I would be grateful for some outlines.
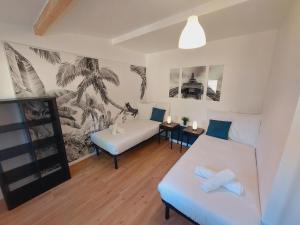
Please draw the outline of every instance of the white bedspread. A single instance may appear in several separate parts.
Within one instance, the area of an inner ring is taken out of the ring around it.
[[[160,183],[158,188],[162,199],[174,206],[177,209],[201,225],[256,225],[260,224],[260,212],[258,188],[256,167],[255,150],[248,146],[230,141],[223,140],[203,135],[202,135],[172,168],[163,179]],[[204,166],[217,171],[229,168],[237,175],[237,179],[245,186],[245,194],[239,197],[223,189],[208,193],[201,190],[201,186],[203,179],[194,174],[194,170],[197,165]]]
[[[91,134],[91,141],[98,146],[112,154],[117,155],[144,141],[148,139],[153,136],[159,132],[159,124],[161,123],[155,121],[149,120],[137,119],[132,120],[128,120],[123,124],[117,126],[124,130],[124,133],[120,134],[113,135],[111,131],[107,129]]]

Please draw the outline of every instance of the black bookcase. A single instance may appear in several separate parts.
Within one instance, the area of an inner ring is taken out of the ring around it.
[[[21,204],[69,179],[70,175],[59,118],[57,106],[55,98],[46,98],[28,98],[0,100],[0,183],[3,195],[7,205],[8,209],[12,209]]]

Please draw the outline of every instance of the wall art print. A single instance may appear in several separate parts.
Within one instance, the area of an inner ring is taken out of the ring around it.
[[[180,74],[180,69],[178,68],[174,69],[171,69],[170,71],[170,75],[169,92],[169,97],[172,98],[178,97],[179,92]]]
[[[124,121],[129,117],[135,117],[138,112],[136,108],[137,104],[144,96],[147,85],[146,72],[146,68],[144,67],[103,59],[98,59],[87,57],[78,56],[73,54],[42,49],[19,44],[3,42],[9,66],[11,76],[15,92],[17,97],[56,96],[68,161],[71,162],[92,152],[89,135],[93,132],[108,128],[112,123]],[[28,111],[30,117],[39,117],[44,114],[45,108],[43,105],[35,105],[33,104]],[[34,127],[32,132],[40,138],[47,137],[52,135],[48,128]]]
[[[200,66],[198,67],[187,67],[182,69],[182,75],[181,94],[182,98],[189,98],[196,99],[198,100],[203,98],[204,90],[204,86],[206,79],[206,67],[204,66]]]
[[[203,66],[187,67],[172,69],[170,69],[169,94],[169,98],[174,98],[193,99],[200,100],[205,99],[204,96],[206,96],[206,100],[211,101],[220,101],[222,88],[223,76],[224,65],[212,65],[210,66]]]
[[[209,66],[208,75],[207,88],[207,92],[206,97],[207,95],[207,100],[216,101],[220,101],[222,85],[223,78],[223,74],[224,66],[222,65],[212,65],[214,66]]]

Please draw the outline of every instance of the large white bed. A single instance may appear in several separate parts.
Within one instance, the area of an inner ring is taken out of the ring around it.
[[[91,134],[91,141],[98,147],[107,152],[114,157],[115,163],[115,168],[118,168],[117,161],[116,157],[126,151],[140,143],[158,134],[160,122],[154,121],[147,119],[132,119],[134,120],[129,120],[122,124],[117,126],[124,132],[114,135],[113,135],[110,129],[107,129]]]
[[[238,143],[231,141],[218,139],[210,136],[202,135],[172,168],[166,175],[160,183],[158,187],[162,200],[165,202],[168,210],[168,205],[175,209],[196,223],[203,225],[256,225],[260,224],[260,209],[258,183],[256,164],[255,149],[247,145]],[[245,194],[241,196],[237,196],[225,190],[221,189],[206,194],[201,188],[203,179],[193,173],[196,166],[204,166],[217,171],[225,169],[230,169],[237,175],[237,179],[245,186]]]

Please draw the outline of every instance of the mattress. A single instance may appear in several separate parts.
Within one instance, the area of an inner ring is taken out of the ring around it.
[[[122,134],[113,135],[111,131],[107,129],[91,134],[91,141],[95,144],[108,152],[113,155],[117,155],[146,140],[150,138],[159,132],[159,127],[160,123],[155,121],[149,120],[137,119],[129,120],[124,123],[117,126],[124,130]]]
[[[196,222],[202,225],[256,225],[260,224],[260,210],[256,163],[255,150],[249,146],[230,141],[223,140],[203,135],[202,135],[172,168],[166,175],[160,183],[158,189],[162,199]],[[194,170],[197,165],[204,166],[217,171],[229,168],[236,173],[238,180],[245,186],[245,194],[241,196],[237,196],[223,189],[208,193],[202,191],[201,186],[204,180],[194,174]]]

